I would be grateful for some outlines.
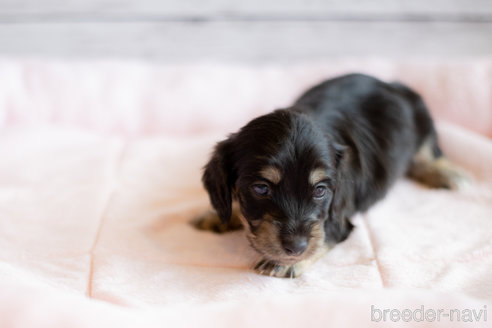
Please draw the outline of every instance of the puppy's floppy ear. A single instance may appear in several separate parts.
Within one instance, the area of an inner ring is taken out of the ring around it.
[[[202,178],[202,181],[209,195],[211,203],[223,223],[227,223],[230,219],[232,214],[232,187],[234,183],[234,178],[232,173],[231,152],[232,136],[230,138],[217,144],[210,160],[206,165]]]
[[[346,217],[340,217],[332,221],[333,217],[331,217],[330,220],[326,221],[325,226],[326,226],[325,231],[326,236],[325,238],[330,241],[337,243],[344,241],[348,237],[354,226],[352,224]]]
[[[346,158],[348,154],[348,146],[346,146],[335,142],[331,145],[333,145],[335,157],[335,167],[338,171],[339,169],[339,168],[343,159],[347,159]]]
[[[336,172],[336,179],[334,192],[332,202],[329,211],[329,217],[325,224],[326,226],[325,231],[327,239],[336,243],[341,242],[347,238],[353,228],[353,226],[348,219],[348,213],[345,212],[350,209],[350,201],[351,197],[350,193],[351,187],[346,185],[351,179],[347,176],[348,172],[347,167],[349,159],[349,149],[347,146],[336,143],[333,144],[335,155],[334,163]]]

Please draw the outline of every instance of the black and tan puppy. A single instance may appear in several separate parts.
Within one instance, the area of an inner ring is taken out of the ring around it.
[[[275,111],[251,121],[239,131],[217,145],[203,175],[203,182],[217,214],[202,217],[195,223],[198,228],[215,230],[219,232],[244,226],[249,243],[262,257],[254,269],[261,274],[283,277],[297,277],[312,263],[332,247],[347,238],[353,227],[348,219],[359,211],[365,211],[385,195],[396,179],[406,174],[412,178],[433,187],[455,188],[463,175],[445,159],[438,145],[436,133],[431,117],[421,98],[409,88],[397,83],[385,83],[369,76],[353,74],[325,81],[309,90],[289,108]]]

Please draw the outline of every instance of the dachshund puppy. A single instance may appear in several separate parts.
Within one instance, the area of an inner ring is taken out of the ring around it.
[[[406,86],[396,83],[386,83],[365,75],[352,74],[328,80],[308,90],[290,108],[278,110],[252,120],[236,133],[218,144],[204,171],[203,182],[216,213],[204,216],[195,222],[196,227],[221,232],[244,227],[250,244],[263,257],[254,268],[258,273],[279,277],[298,277],[310,265],[336,244],[345,240],[353,228],[349,220],[356,212],[365,211],[384,196],[397,178],[406,175],[431,187],[456,189],[464,176],[461,170],[446,160],[438,144],[436,132],[428,110],[420,97]]]

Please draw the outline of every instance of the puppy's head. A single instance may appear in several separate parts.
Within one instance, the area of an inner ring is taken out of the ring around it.
[[[268,259],[283,264],[295,263],[314,254],[326,241],[334,240],[345,234],[346,225],[336,221],[344,218],[334,218],[334,196],[337,192],[337,169],[341,158],[334,143],[318,127],[307,115],[290,110],[278,110],[270,114],[254,119],[238,132],[216,146],[214,154],[205,168],[203,182],[208,192],[213,206],[224,223],[231,218],[233,198],[238,201],[240,208],[240,216],[252,247]],[[325,230],[334,235],[327,237]]]

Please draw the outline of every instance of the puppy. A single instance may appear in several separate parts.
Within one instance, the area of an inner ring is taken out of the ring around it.
[[[402,84],[386,83],[366,75],[352,74],[328,80],[308,90],[290,108],[278,110],[255,119],[217,145],[211,159],[205,167],[202,179],[216,213],[206,215],[195,222],[197,228],[222,232],[244,227],[250,244],[263,257],[254,267],[258,273],[279,277],[298,277],[315,261],[335,245],[345,240],[354,228],[349,220],[356,212],[365,211],[384,196],[397,178],[406,175],[431,187],[456,189],[464,176],[461,170],[446,160],[439,146],[435,129],[428,110],[419,95]]]

